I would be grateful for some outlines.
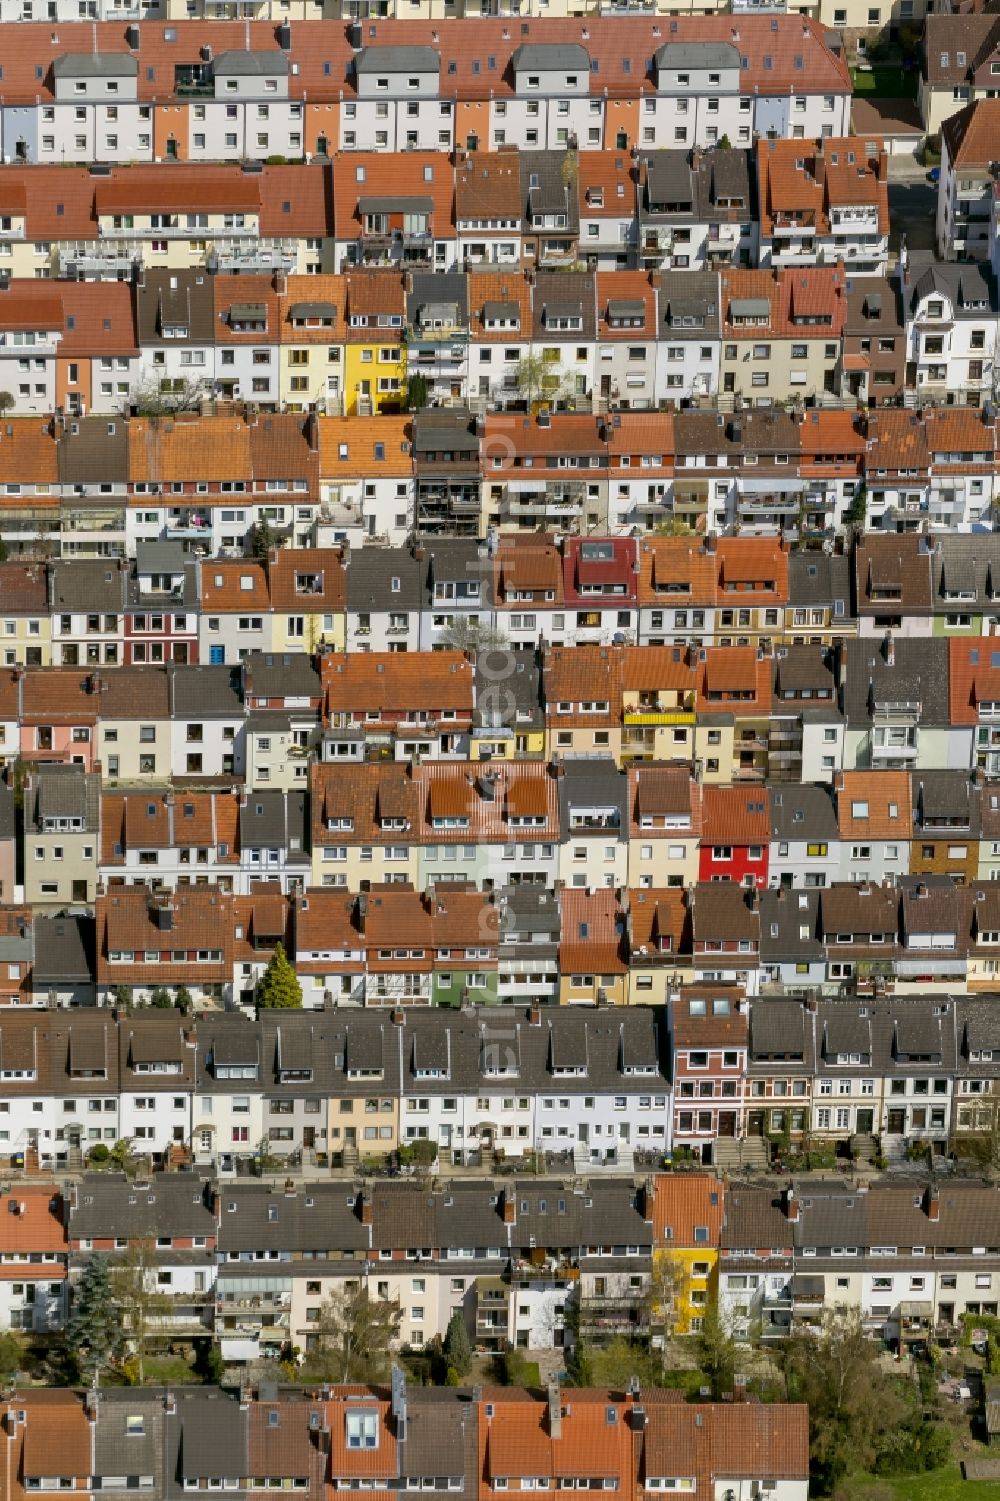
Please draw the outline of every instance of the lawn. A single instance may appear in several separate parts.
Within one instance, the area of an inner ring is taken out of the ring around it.
[[[875,1478],[864,1476],[853,1477],[851,1493],[855,1501],[866,1501],[870,1494],[882,1494],[887,1486],[900,1501],[997,1501],[1000,1489],[997,1482],[977,1481],[966,1482],[963,1478],[958,1463],[954,1462],[940,1470],[911,1476],[890,1476]]]
[[[852,70],[853,89],[856,94],[874,98],[895,99],[916,99],[918,84],[918,73],[916,69],[904,70],[898,67],[874,65],[871,72]]]
[[[189,1362],[180,1357],[165,1355],[161,1356],[147,1356],[144,1361],[144,1385],[170,1385],[197,1384],[200,1380]]]

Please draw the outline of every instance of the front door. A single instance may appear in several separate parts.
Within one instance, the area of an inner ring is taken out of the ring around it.
[[[81,880],[73,880],[72,885],[72,900],[75,902],[82,902],[86,903],[88,899],[88,888],[86,879]]]
[[[874,1126],[874,1114],[873,1109],[860,1108],[857,1112],[857,1133],[861,1135],[872,1134]]]
[[[899,1108],[889,1110],[887,1128],[889,1134],[896,1135],[903,1135],[905,1131],[905,1122],[906,1116],[905,1109]]]
[[[731,1111],[720,1111],[718,1119],[718,1133],[719,1137],[730,1138],[734,1138],[736,1134],[736,1113]]]
[[[303,1127],[303,1149],[312,1151],[315,1147],[315,1128],[311,1126]]]

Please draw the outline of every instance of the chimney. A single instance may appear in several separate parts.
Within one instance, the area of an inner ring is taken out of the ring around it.
[[[789,1185],[785,1192],[784,1199],[784,1205],[787,1219],[791,1222],[797,1222],[799,1219],[799,1203],[794,1186]]]
[[[891,630],[887,629],[885,635],[883,645],[883,652],[885,661],[888,666],[894,666],[895,661],[894,644],[894,639]]]
[[[539,1005],[532,1005],[529,1009],[528,1019],[530,1026],[540,1026],[541,1022],[541,1013]]]
[[[559,1439],[561,1435],[561,1393],[559,1385],[554,1382],[550,1382],[547,1389],[549,1435],[551,1439]]]
[[[359,1197],[360,1217],[362,1224],[369,1225],[373,1224],[373,1202],[371,1194],[363,1190]]]
[[[940,1192],[937,1183],[930,1183],[926,1191],[925,1200],[927,1219],[936,1224],[940,1219]]]
[[[516,1204],[515,1191],[512,1186],[505,1186],[503,1193],[502,1215],[503,1223],[511,1225],[516,1224]]]

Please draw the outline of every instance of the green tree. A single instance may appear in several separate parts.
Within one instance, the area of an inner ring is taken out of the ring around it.
[[[874,1469],[879,1455],[906,1417],[906,1407],[895,1384],[880,1367],[876,1345],[866,1338],[859,1311],[839,1310],[826,1316],[821,1330],[804,1330],[787,1341],[783,1360],[788,1400],[808,1403],[811,1461],[819,1493],[829,1493],[849,1471]]]
[[[645,1342],[621,1336],[613,1339],[605,1345],[591,1347],[587,1353],[587,1367],[591,1385],[624,1390],[633,1377],[637,1377],[643,1386],[652,1386],[662,1379],[658,1361],[654,1358]]]
[[[719,1400],[732,1392],[737,1360],[737,1346],[715,1307],[706,1310],[698,1338],[698,1354],[699,1368],[705,1373],[714,1400]]]
[[[530,353],[523,356],[518,364],[515,377],[517,389],[530,408],[539,398],[545,389],[546,377],[548,373],[548,366],[540,354]]]
[[[149,1003],[150,1006],[157,1009],[172,1009],[173,1003],[170,993],[164,986],[157,986],[150,992]]]
[[[174,1000],[174,1004],[179,1011],[186,1016],[193,1010],[193,998],[191,993],[186,985],[182,985],[175,990]]]
[[[409,410],[420,411],[426,408],[428,400],[428,387],[426,377],[419,372],[414,372],[409,376],[407,384],[407,405]]]
[[[112,1166],[127,1176],[131,1176],[137,1170],[138,1164],[130,1139],[122,1138],[114,1144],[109,1153],[109,1161]]]
[[[283,945],[279,942],[258,984],[257,997],[259,1006],[265,1009],[299,1009],[302,1005],[302,990],[292,966],[286,956]]]
[[[0,415],[5,415],[13,409],[16,404],[15,398],[12,392],[5,390],[0,390]]]
[[[81,1374],[89,1385],[97,1386],[102,1372],[111,1366],[121,1354],[123,1346],[119,1312],[113,1297],[111,1275],[107,1259],[101,1255],[94,1255],[87,1263],[75,1292],[72,1311],[65,1330],[65,1339],[68,1348],[74,1355]]]
[[[195,1355],[193,1369],[206,1385],[220,1385],[225,1375],[225,1362],[218,1346],[213,1339],[207,1337],[196,1340],[194,1346]]]
[[[385,1379],[389,1373],[392,1343],[398,1333],[401,1321],[401,1309],[397,1300],[371,1299],[366,1288],[358,1286],[330,1297],[323,1304],[315,1327],[316,1347],[307,1357],[306,1368],[310,1378],[332,1383],[355,1382],[373,1383]]]
[[[0,1377],[9,1378],[21,1368],[24,1354],[23,1348],[15,1336],[9,1333],[0,1334]]]
[[[144,1237],[132,1244],[120,1261],[111,1268],[110,1277],[111,1289],[120,1328],[128,1343],[131,1362],[136,1368],[138,1384],[144,1383],[145,1363],[149,1342],[157,1321],[169,1308],[169,1297],[159,1292],[157,1286],[158,1266],[154,1241]]]
[[[452,1315],[447,1328],[444,1344],[444,1352],[449,1367],[453,1368],[461,1377],[468,1372],[472,1362],[472,1350],[465,1319],[461,1311],[457,1309]]]
[[[250,552],[254,560],[262,564],[266,563],[274,543],[273,535],[269,523],[265,517],[252,525],[250,536]]]

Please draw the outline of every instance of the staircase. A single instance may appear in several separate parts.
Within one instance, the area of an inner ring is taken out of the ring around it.
[[[765,1171],[769,1165],[769,1145],[762,1137],[752,1136],[743,1139],[721,1138],[714,1143],[712,1158],[714,1167],[721,1172]]]

